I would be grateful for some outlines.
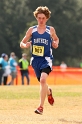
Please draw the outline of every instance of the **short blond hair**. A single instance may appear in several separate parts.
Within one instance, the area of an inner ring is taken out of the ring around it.
[[[22,57],[27,56],[27,55],[28,54],[24,53],[23,52]]]
[[[35,18],[38,16],[36,15],[43,13],[46,17],[48,20],[50,18],[51,12],[48,8],[49,7],[43,6],[39,6],[33,13]]]
[[[15,56],[15,54],[16,53],[12,52],[11,51],[10,56]]]

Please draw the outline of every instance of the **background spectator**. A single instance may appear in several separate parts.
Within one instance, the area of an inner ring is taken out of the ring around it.
[[[4,69],[3,78],[3,84],[6,85],[7,85],[7,81],[8,77],[9,76],[11,71],[10,72],[10,67],[8,63],[8,55],[6,54],[2,54],[3,62],[3,71]]]
[[[81,69],[82,67],[82,58],[79,65],[80,67]]]
[[[27,55],[28,54],[24,53],[23,52],[22,57],[19,61],[19,65],[22,79],[22,85],[24,85],[24,77],[26,77],[28,86],[29,84],[29,73],[28,69],[29,63],[27,59]]]
[[[3,69],[3,59],[4,58],[0,57],[0,86],[2,82],[2,76],[4,72]]]
[[[67,65],[63,60],[60,65],[61,70],[62,72],[66,71]]]
[[[16,70],[17,63],[15,59],[16,57],[14,52],[11,52],[9,60],[9,64],[11,69],[11,83],[9,83],[13,85],[14,83],[14,79],[16,78],[17,74],[17,68]]]
[[[63,60],[60,65],[61,68],[66,69],[67,67],[67,65]]]

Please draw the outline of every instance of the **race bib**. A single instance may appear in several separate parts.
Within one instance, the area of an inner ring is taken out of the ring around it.
[[[44,54],[44,46],[39,46],[33,45],[33,50],[32,54],[39,56],[43,56]]]

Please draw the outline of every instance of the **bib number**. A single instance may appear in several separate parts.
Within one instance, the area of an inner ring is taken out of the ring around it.
[[[39,46],[33,45],[33,54],[39,56],[43,56],[44,54],[44,46]]]

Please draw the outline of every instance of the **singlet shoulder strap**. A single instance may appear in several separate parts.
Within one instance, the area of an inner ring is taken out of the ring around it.
[[[37,31],[37,25],[33,26],[32,34],[33,33]]]
[[[50,26],[47,26],[46,24],[46,28],[50,30]]]
[[[46,31],[49,35],[50,33],[50,26],[46,26]]]

